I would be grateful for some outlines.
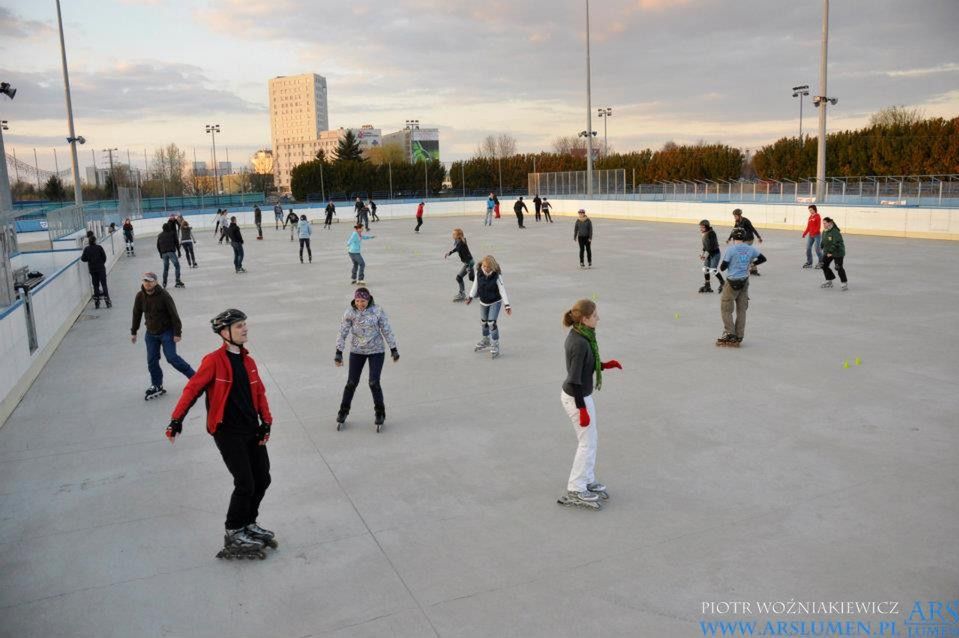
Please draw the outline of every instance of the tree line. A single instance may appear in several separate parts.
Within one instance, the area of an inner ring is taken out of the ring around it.
[[[840,177],[864,176],[954,174],[959,173],[959,117],[948,120],[941,118],[923,118],[916,112],[894,107],[874,116],[867,127],[857,130],[837,132],[827,135],[826,154],[826,175]],[[758,150],[752,160],[753,167],[760,178],[774,180],[788,179],[799,180],[816,175],[817,139],[804,136],[802,140],[795,137],[781,139]]]

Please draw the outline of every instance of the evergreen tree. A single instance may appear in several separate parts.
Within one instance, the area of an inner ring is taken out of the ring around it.
[[[334,152],[337,161],[363,161],[363,157],[360,148],[359,142],[352,130],[347,130],[345,134],[339,141],[337,147]]]
[[[43,187],[43,194],[46,199],[53,201],[63,201],[66,197],[66,192],[62,180],[56,175],[52,175]]]

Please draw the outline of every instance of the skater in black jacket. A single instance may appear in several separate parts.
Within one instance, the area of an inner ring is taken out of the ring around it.
[[[710,283],[710,275],[714,274],[719,282],[718,292],[723,293],[724,280],[719,271],[719,267],[721,258],[721,254],[715,230],[711,226],[709,221],[705,219],[698,224],[702,235],[702,249],[700,258],[703,263],[703,271],[705,280],[705,284],[700,288],[698,292],[703,293],[713,293]]]
[[[744,217],[741,209],[736,208],[732,213],[735,221],[734,228],[743,228],[745,239],[744,243],[751,246],[756,239],[761,245],[764,241],[749,219]],[[751,275],[760,276],[756,264],[752,264],[749,271]],[[733,239],[732,230],[726,242],[728,245]]]
[[[464,277],[468,275],[471,282],[474,280],[475,276],[474,268],[475,264],[465,238],[464,232],[459,228],[452,230],[452,237],[454,241],[452,249],[448,252],[444,254],[444,260],[454,253],[457,253],[463,264],[456,277],[459,288],[458,294],[454,297],[453,302],[460,302],[466,300]]]
[[[175,287],[182,288],[185,286],[181,279],[180,265],[177,253],[180,248],[179,240],[174,222],[168,221],[162,226],[162,231],[157,238],[157,249],[163,262],[163,287],[166,288],[168,280],[169,268],[170,262],[174,264]]]
[[[236,273],[245,273],[246,271],[243,267],[244,252],[243,241],[240,229],[235,216],[231,217],[231,223],[228,229],[228,236],[234,252],[234,264]]]
[[[325,208],[325,213],[324,228],[328,230],[332,230],[332,219],[335,214],[336,207],[334,203],[331,199]]]
[[[574,226],[574,241],[578,242],[579,248],[579,256],[580,268],[591,268],[592,264],[591,242],[593,235],[593,229],[591,221],[587,216],[585,209],[579,209],[578,214],[578,218]],[[587,262],[584,263],[584,251],[586,256]]]
[[[299,217],[295,213],[292,208],[289,211],[284,223],[284,229],[288,225],[290,225],[290,242],[294,241],[294,235],[297,235],[297,226],[299,221]]]
[[[177,354],[176,345],[181,341],[182,324],[172,297],[166,290],[158,285],[156,273],[148,272],[142,275],[141,291],[137,293],[133,306],[131,341],[135,345],[142,318],[145,319],[145,342],[147,353],[147,363],[152,385],[145,393],[145,400],[150,400],[163,395],[166,391],[163,387],[163,372],[159,365],[161,349],[168,363],[189,379],[195,374],[191,366]]]
[[[524,222],[524,211],[528,214],[528,209],[521,195],[518,200],[513,204],[514,212],[517,218],[519,228],[525,229]]]
[[[84,248],[80,260],[87,263],[93,289],[95,308],[100,308],[101,298],[105,301],[106,307],[111,309],[112,305],[107,287],[106,254],[102,246],[97,243],[95,236],[91,235],[88,238],[88,245]]]

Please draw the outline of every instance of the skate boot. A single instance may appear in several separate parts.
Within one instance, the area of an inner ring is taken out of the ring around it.
[[[848,291],[848,283],[842,283],[841,286],[841,290],[846,291]]]
[[[105,300],[105,304],[107,309],[112,308],[112,303],[110,298],[108,296]]]
[[[581,492],[567,491],[565,495],[557,500],[558,504],[569,507],[581,507],[599,510],[601,506],[598,495],[587,491]]]
[[[217,558],[225,558],[231,560],[234,558],[246,558],[250,559],[257,558],[261,560],[265,559],[266,553],[263,551],[264,543],[256,539],[244,528],[233,530],[227,530],[224,539],[224,547],[216,555]]]
[[[814,266],[814,269],[818,269],[821,270],[823,266],[821,261]]]
[[[698,291],[700,293],[712,293],[713,291],[709,283],[705,283]]]
[[[716,341],[716,345],[722,347],[738,347],[739,341],[736,335],[725,333]]]
[[[98,297],[94,297],[94,304],[96,309],[99,309],[100,307],[100,298]]]
[[[180,280],[177,280],[175,283],[175,287],[178,288],[185,288],[185,284]]]
[[[266,546],[275,549],[278,547],[278,543],[275,539],[275,534],[271,531],[261,527],[255,522],[247,525],[245,529],[248,535],[254,539],[261,542]]]
[[[491,341],[488,336],[484,336],[474,347],[474,352],[478,352],[484,350],[485,350],[491,346]]]
[[[607,500],[609,497],[606,486],[604,484],[597,482],[592,483],[588,484],[587,489],[588,492],[598,495],[602,500]]]
[[[366,284],[365,280],[361,278],[362,279],[358,279],[356,283],[357,286],[366,286]]]
[[[466,297],[465,293],[464,292],[460,292],[451,300],[454,302],[461,302],[465,301]]]
[[[164,395],[167,391],[161,386],[152,386],[146,390],[145,395],[145,400],[148,401]]]
[[[829,280],[821,284],[821,288],[825,289],[828,288],[833,288],[833,281]]]
[[[336,419],[337,427],[337,431],[340,431],[350,411],[341,407],[338,412]]]
[[[380,432],[383,425],[385,421],[385,407],[375,407],[375,420],[376,432]]]
[[[724,288],[725,282],[721,282],[717,290],[717,293],[721,294],[722,293]]]
[[[352,279],[350,283],[351,285],[355,285],[356,283],[356,279]]]
[[[806,263],[801,267],[804,269],[811,269],[813,266],[813,264],[811,263]]]
[[[491,358],[494,359],[499,357],[500,355],[499,341],[498,340],[492,341],[490,349]]]

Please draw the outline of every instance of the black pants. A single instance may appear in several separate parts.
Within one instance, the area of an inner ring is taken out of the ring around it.
[[[302,263],[303,257],[303,251],[305,245],[310,261],[312,260],[312,255],[309,238],[299,238],[299,256]]]
[[[371,220],[374,221],[380,221],[378,216],[376,212],[375,211],[371,211]]]
[[[185,242],[181,244],[186,255],[186,260],[188,265],[192,266],[196,265],[196,261],[193,242]]]
[[[535,211],[535,221],[539,222],[541,219],[541,208],[536,206]]]
[[[825,256],[822,263],[822,269],[827,281],[831,281],[836,278],[829,265],[835,260],[836,269],[838,273],[840,281],[843,283],[847,283],[847,276],[843,264],[844,256]]]
[[[423,218],[421,217],[417,217],[417,224],[414,230],[418,232],[423,223]]]
[[[578,237],[579,249],[579,259],[582,266],[584,263],[584,252],[585,252],[588,262],[591,266],[592,257],[591,256],[591,239],[582,236]]]
[[[333,213],[327,213],[325,218],[324,225],[324,226],[331,227],[332,223],[332,221]]]
[[[107,274],[105,270],[103,271],[96,271],[90,272],[90,275],[93,288],[93,295],[95,299],[104,299],[109,300],[109,294],[107,286]]]
[[[258,238],[262,239],[263,235],[262,228],[262,223],[260,222],[256,222],[256,226],[258,233]]]
[[[522,211],[517,211],[515,212],[518,222],[518,226],[523,229],[524,225],[523,221],[524,219],[524,215]]]
[[[239,529],[257,520],[259,506],[271,481],[270,472],[270,463],[266,446],[258,443],[256,437],[230,434],[216,434],[214,440],[224,461],[234,480],[234,487],[225,523],[226,529]]]
[[[380,378],[385,359],[385,353],[378,353],[367,355],[363,354],[351,353],[349,358],[348,381],[344,389],[341,405],[341,409],[349,412],[355,391],[358,385],[364,365],[369,359],[369,384],[373,398],[374,408],[383,409],[385,404],[382,390],[380,384]]]
[[[552,223],[552,222],[550,214],[549,209],[544,208],[543,210],[543,214],[545,218],[546,222]]]

